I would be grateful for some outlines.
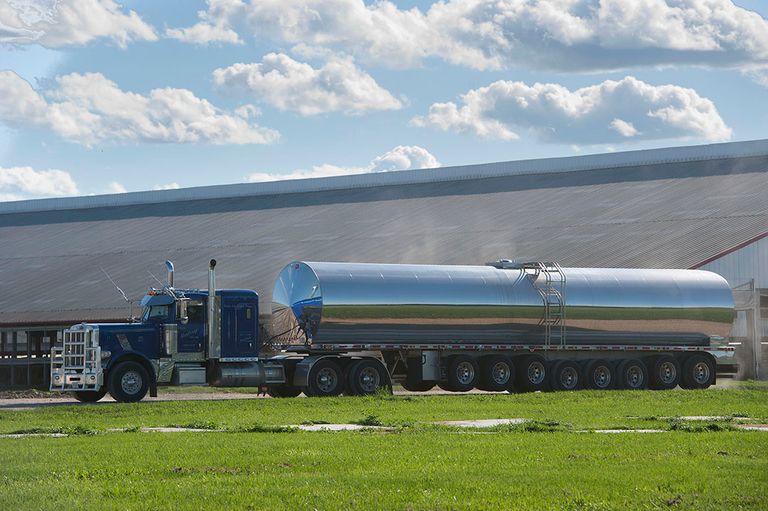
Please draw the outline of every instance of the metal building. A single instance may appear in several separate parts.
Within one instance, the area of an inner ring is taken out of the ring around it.
[[[0,203],[0,385],[28,385],[44,381],[50,344],[62,327],[82,321],[121,321],[138,312],[136,303],[163,273],[163,260],[172,259],[177,267],[176,286],[205,287],[208,260],[214,256],[219,262],[219,287],[253,288],[261,293],[262,313],[268,313],[272,283],[282,267],[292,260],[457,264],[480,264],[501,258],[556,261],[568,266],[678,268],[703,268],[721,273],[733,287],[739,310],[733,333],[742,357],[742,377],[768,377],[768,238],[768,140],[570,157],[266,183],[229,185],[87,197],[47,199]],[[124,290],[132,305],[125,302],[109,279]]]

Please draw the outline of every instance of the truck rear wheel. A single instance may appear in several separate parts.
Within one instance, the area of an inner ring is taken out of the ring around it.
[[[85,391],[71,392],[73,397],[80,402],[85,403],[94,403],[99,401],[105,396],[107,392],[107,386],[103,386],[97,391]]]
[[[401,385],[405,390],[412,392],[426,392],[430,390],[435,387],[435,382],[422,380],[418,381],[411,381],[407,380],[401,383]]]
[[[140,363],[132,361],[125,361],[110,370],[108,380],[108,387],[110,395],[117,401],[123,403],[137,402],[144,398],[148,390],[150,381],[148,372]]]
[[[548,370],[546,362],[543,357],[536,355],[530,355],[520,358],[516,365],[517,379],[517,387],[522,391],[530,392],[545,390]]]
[[[615,382],[614,372],[611,365],[606,360],[593,360],[588,363],[584,372],[585,380],[585,384],[587,388],[599,390],[606,390],[612,388]]]
[[[648,387],[648,372],[646,366],[641,360],[635,359],[624,360],[620,365],[617,372],[619,387],[623,389],[640,390]]]
[[[299,396],[302,392],[302,388],[291,385],[271,385],[267,387],[267,393],[270,397],[277,398],[291,398]]]
[[[331,359],[326,358],[318,361],[313,365],[308,376],[308,386],[304,391],[307,396],[314,397],[327,397],[340,395],[344,389],[343,374],[341,369],[338,363]]]
[[[566,391],[575,390],[581,387],[581,377],[578,365],[571,361],[559,361],[553,368],[551,378],[551,386],[553,390],[561,390]]]
[[[361,360],[354,363],[350,368],[348,372],[348,389],[351,394],[360,396],[374,394],[380,389],[389,388],[388,376],[380,362],[373,360]]]
[[[693,354],[685,362],[683,366],[681,387],[688,389],[705,389],[713,384],[715,376],[715,367],[711,358],[705,355],[699,354]]]
[[[502,355],[492,355],[480,358],[480,377],[477,387],[482,390],[491,391],[501,391],[508,390],[514,380],[514,367],[508,358]]]
[[[479,372],[479,367],[476,361],[472,358],[466,355],[456,355],[449,358],[446,377],[448,388],[455,392],[465,392],[474,388],[478,380]]]
[[[673,389],[680,383],[681,371],[680,364],[673,356],[667,355],[662,355],[655,358],[653,361],[650,377],[650,385],[652,389],[661,390],[666,390]]]

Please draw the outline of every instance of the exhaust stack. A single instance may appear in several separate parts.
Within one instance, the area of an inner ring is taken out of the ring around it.
[[[173,263],[169,260],[165,260],[165,264],[167,271],[167,282],[169,287],[172,288],[174,287],[174,267]]]
[[[208,332],[209,354],[209,358],[218,358],[218,355],[215,342],[218,337],[216,334],[216,326],[218,322],[215,317],[215,290],[216,286],[215,277],[215,267],[217,263],[215,259],[211,259],[209,263],[208,282],[208,298],[207,302]]]

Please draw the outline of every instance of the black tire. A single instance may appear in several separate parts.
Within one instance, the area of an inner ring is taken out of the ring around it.
[[[440,389],[447,392],[456,392],[456,390],[446,382],[439,382],[435,385]]]
[[[584,382],[586,388],[600,390],[607,390],[614,387],[616,378],[614,369],[610,363],[605,360],[593,360],[588,363],[584,372]]]
[[[683,365],[681,387],[688,389],[706,389],[714,383],[716,370],[715,365],[711,357],[701,354],[694,354],[687,358]]]
[[[404,389],[410,392],[426,392],[430,390],[435,387],[435,382],[430,382],[421,380],[417,382],[405,380],[401,385]]]
[[[619,365],[617,373],[617,381],[619,388],[634,390],[639,390],[647,388],[648,384],[648,371],[646,366],[640,359],[631,359],[622,361]]]
[[[271,385],[267,387],[267,393],[270,397],[277,398],[293,398],[299,396],[302,392],[302,388],[291,385],[284,384],[282,385]]]
[[[473,358],[466,355],[457,355],[450,357],[448,362],[446,376],[447,386],[455,392],[465,392],[473,389],[477,383],[480,371],[477,363]]]
[[[482,390],[489,391],[504,391],[509,389],[514,381],[515,373],[514,366],[508,358],[502,355],[491,355],[482,357],[479,364],[480,370],[479,380],[477,387]]]
[[[520,391],[529,392],[545,390],[547,385],[548,365],[543,357],[536,355],[529,355],[520,358],[516,363],[516,369],[517,377],[516,381],[517,387]]]
[[[582,385],[582,376],[578,365],[574,362],[565,360],[557,362],[554,366],[551,372],[550,383],[552,390],[561,391],[568,391],[580,389]]]
[[[121,403],[126,403],[137,402],[144,398],[149,388],[150,380],[149,374],[142,364],[132,361],[125,361],[110,370],[108,378],[108,389],[111,396],[117,401]]]
[[[342,369],[336,361],[326,358],[318,361],[314,364],[308,375],[308,385],[304,392],[307,396],[314,397],[328,397],[340,395],[344,390],[344,381]]]
[[[347,387],[350,394],[359,396],[368,395],[373,395],[381,389],[385,389],[390,388],[388,375],[381,363],[375,360],[365,359],[356,362],[349,368],[347,378]]]
[[[105,396],[107,392],[107,386],[103,386],[97,391],[85,391],[71,392],[71,394],[74,398],[80,402],[85,403],[94,403],[99,401]]]
[[[668,355],[661,355],[654,358],[651,366],[650,375],[650,388],[657,390],[667,390],[674,389],[680,383],[681,375],[681,368],[680,364],[675,357]]]

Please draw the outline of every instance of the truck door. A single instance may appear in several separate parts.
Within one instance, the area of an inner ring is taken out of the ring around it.
[[[202,352],[204,348],[205,337],[206,333],[204,319],[205,313],[205,309],[202,301],[190,301],[187,307],[187,311],[188,323],[178,325],[178,352],[185,353]]]
[[[258,317],[258,306],[253,300],[225,300],[222,310],[222,358],[231,357],[254,357],[258,355],[258,331],[257,327]]]

